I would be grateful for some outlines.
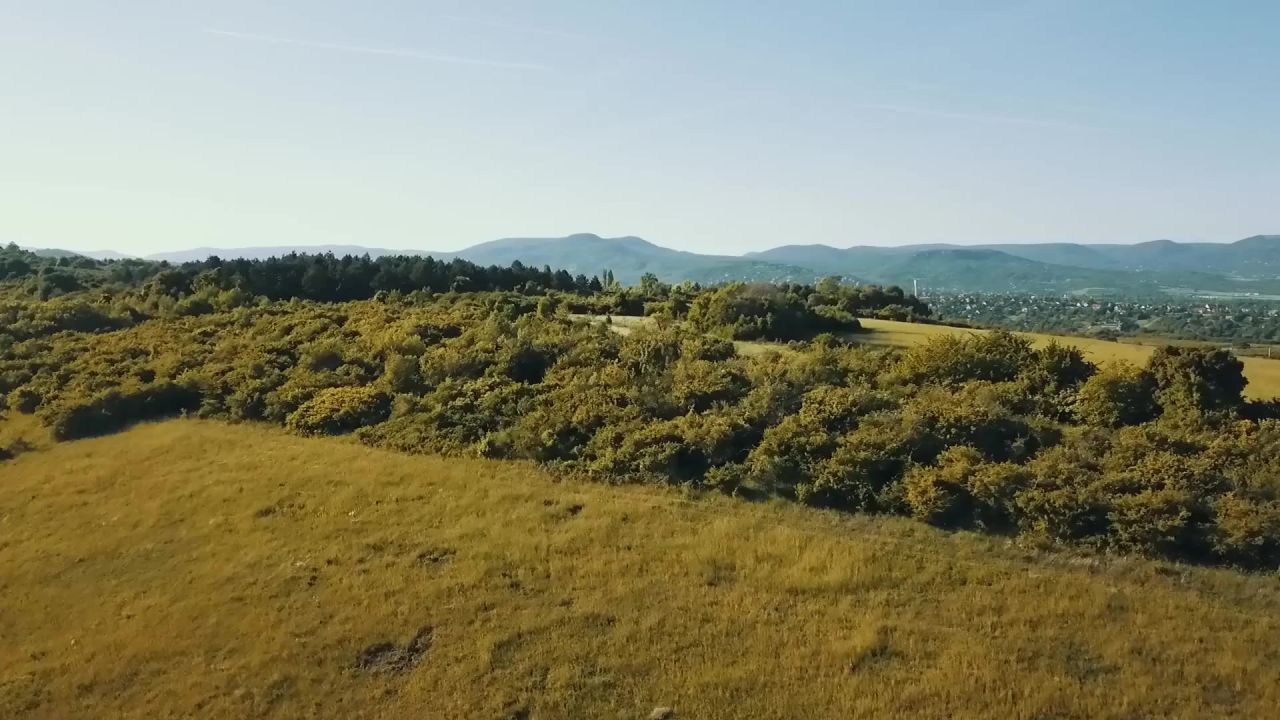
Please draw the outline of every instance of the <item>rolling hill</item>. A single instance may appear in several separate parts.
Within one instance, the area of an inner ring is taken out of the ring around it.
[[[666,248],[636,237],[604,238],[591,234],[579,234],[561,238],[514,238],[492,241],[461,250],[451,255],[484,265],[508,265],[517,260],[527,265],[563,268],[573,273],[595,274],[609,268],[621,282],[634,283],[645,273],[652,273],[667,282],[695,281],[709,283],[737,280],[765,281],[812,280],[819,275],[812,267],[733,256],[705,255]]]
[[[776,263],[826,267],[830,272],[855,274],[874,282],[909,285],[914,278],[930,288],[960,291],[1081,292],[1149,295],[1173,288],[1202,291],[1273,294],[1280,286],[1280,235],[1253,237],[1227,244],[1201,243],[1177,243],[1165,240],[1131,245],[1090,245],[1066,243],[958,246],[954,245],[919,245],[896,247],[858,246],[842,249],[821,245],[790,245],[747,256]]]
[[[671,489],[590,485],[557,478],[527,463],[396,455],[337,440],[308,440],[260,426],[173,421],[137,427],[121,435],[67,443],[0,463],[0,584],[6,598],[0,624],[0,718],[119,717],[512,718],[644,718],[667,706],[673,718],[1021,717],[1268,717],[1280,703],[1280,588],[1273,577],[1139,560],[1067,555],[967,533],[948,533],[908,521],[682,494]]]
[[[1105,270],[1148,271],[1193,271],[1274,279],[1280,276],[1280,235],[1258,235],[1231,243],[1178,243],[1167,239],[1131,244],[1042,243],[957,245],[940,244],[891,247],[857,246],[841,249],[823,245],[787,245],[747,256],[778,262],[800,264],[817,259],[844,267],[861,267],[877,269],[924,251],[945,250],[990,250],[1033,261],[1053,265]]]
[[[1260,278],[1275,278],[1280,275],[1280,235],[1258,235],[1232,243],[1180,243],[1168,240],[1159,240],[1128,245],[1120,244],[1094,245],[1064,244],[1037,245],[1033,244],[989,246],[1021,257],[1046,262],[1102,269],[1118,269],[1136,271],[1195,271]]]
[[[37,248],[23,247],[22,249],[30,251],[41,257],[54,258],[86,257],[96,260],[121,260],[130,259],[134,257],[129,255],[111,250],[85,251],[72,251],[54,248]]]
[[[1245,293],[1273,293],[1280,289],[1280,278],[1249,279],[1188,269],[1119,269],[1114,265],[1099,267],[1051,263],[1018,254],[1015,246],[966,247],[946,246],[909,246],[898,248],[858,247],[841,250],[819,246],[788,246],[749,256],[778,263],[821,263],[828,273],[861,277],[871,282],[911,287],[913,281],[918,280],[922,288],[967,292],[1023,292],[1061,294],[1081,292],[1104,294],[1149,296],[1174,288],[1201,291]],[[1041,255],[1063,259],[1070,255],[1078,258],[1089,253],[1078,246],[1074,248],[1057,247]]]
[[[1022,291],[1044,293],[1065,293],[1085,287],[1121,291],[1157,291],[1159,286],[1144,287],[1146,279],[1134,274],[1044,263],[992,249],[955,249],[947,248],[921,251],[867,274],[878,282],[910,286],[912,279],[917,279],[928,288],[934,289],[1003,292]]]

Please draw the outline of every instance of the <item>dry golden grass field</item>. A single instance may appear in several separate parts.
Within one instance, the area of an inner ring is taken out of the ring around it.
[[[676,490],[562,483],[526,464],[395,455],[339,440],[303,440],[270,428],[177,420],[30,452],[0,465],[0,718],[646,718],[656,706],[674,707],[676,718],[1025,718],[1274,717],[1280,702],[1280,581],[1275,577],[1133,560],[1102,560],[1022,548],[1001,539],[943,532],[906,520],[844,516],[791,506],[683,496]]]

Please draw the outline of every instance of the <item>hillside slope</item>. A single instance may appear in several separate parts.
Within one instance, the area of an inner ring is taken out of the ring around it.
[[[981,244],[977,245],[931,244],[894,246],[858,246],[839,248],[823,245],[786,245],[747,255],[763,260],[804,265],[815,259],[829,265],[877,270],[919,253],[936,250],[989,250],[1049,265],[1112,271],[1204,272],[1251,277],[1276,278],[1280,273],[1280,235],[1257,235],[1230,243],[1179,242],[1159,240],[1130,244],[1034,243]]]
[[[912,278],[919,278],[921,283],[932,289],[1002,292],[1038,292],[1065,293],[1088,287],[1136,292],[1158,292],[1159,285],[1132,273],[1121,273],[1058,265],[1031,260],[993,249],[936,249],[920,251],[873,274],[878,281],[901,284],[909,283]]]
[[[1154,242],[1131,245],[1086,245],[1066,243],[962,246],[948,245],[914,245],[895,247],[858,246],[842,249],[819,245],[790,245],[747,255],[758,260],[808,267],[823,267],[827,273],[850,274],[878,283],[910,285],[913,279],[929,289],[969,292],[1008,292],[1065,293],[1086,291],[1144,296],[1158,293],[1167,288],[1186,288],[1201,291],[1253,293],[1271,293],[1280,287],[1280,236],[1260,236],[1229,244]]]
[[[27,454],[0,466],[0,669],[0,717],[643,718],[656,706],[674,706],[677,718],[1014,717],[1262,717],[1280,704],[1280,589],[1274,578],[1137,561],[1102,562],[1019,549],[998,540],[944,533],[907,521],[860,518],[717,498],[690,501],[669,490],[559,483],[526,464],[392,455],[336,440],[304,440],[260,427],[175,421]]]

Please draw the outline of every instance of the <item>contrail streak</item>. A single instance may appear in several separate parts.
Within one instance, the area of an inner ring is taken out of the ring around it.
[[[546,36],[577,40],[592,39],[591,36],[557,30],[517,24],[469,16],[447,14],[440,16],[444,19],[458,23],[468,24],[511,32]]]
[[[422,61],[517,70],[547,70],[545,66],[535,64],[433,54],[410,49],[381,48],[332,43],[216,29],[205,29],[204,33],[225,37],[258,42],[335,51],[402,58]]]

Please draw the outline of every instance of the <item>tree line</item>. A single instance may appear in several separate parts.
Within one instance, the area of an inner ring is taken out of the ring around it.
[[[690,320],[705,331],[740,339],[801,339],[822,331],[858,331],[857,316],[923,320],[932,314],[927,304],[895,287],[842,285],[835,277],[813,284],[730,283],[709,288],[693,283],[669,285],[646,273],[637,286],[621,287],[608,269],[593,277],[513,262],[509,267],[482,266],[460,259],[443,260],[412,255],[378,257],[323,254],[290,254],[275,258],[223,260],[217,257],[176,265],[138,260],[98,261],[78,256],[51,258],[38,256],[11,245],[0,251],[0,281],[33,298],[82,300],[29,311],[34,316],[58,315],[66,329],[82,329],[96,317],[107,330],[153,316],[194,315],[225,310],[259,302],[297,299],[324,302],[347,302],[389,295],[427,297],[439,293],[510,292],[540,298],[578,314],[650,315],[666,320]],[[22,334],[17,317],[12,318],[8,335]],[[97,293],[98,302],[84,301]],[[116,313],[107,317],[108,306]]]

